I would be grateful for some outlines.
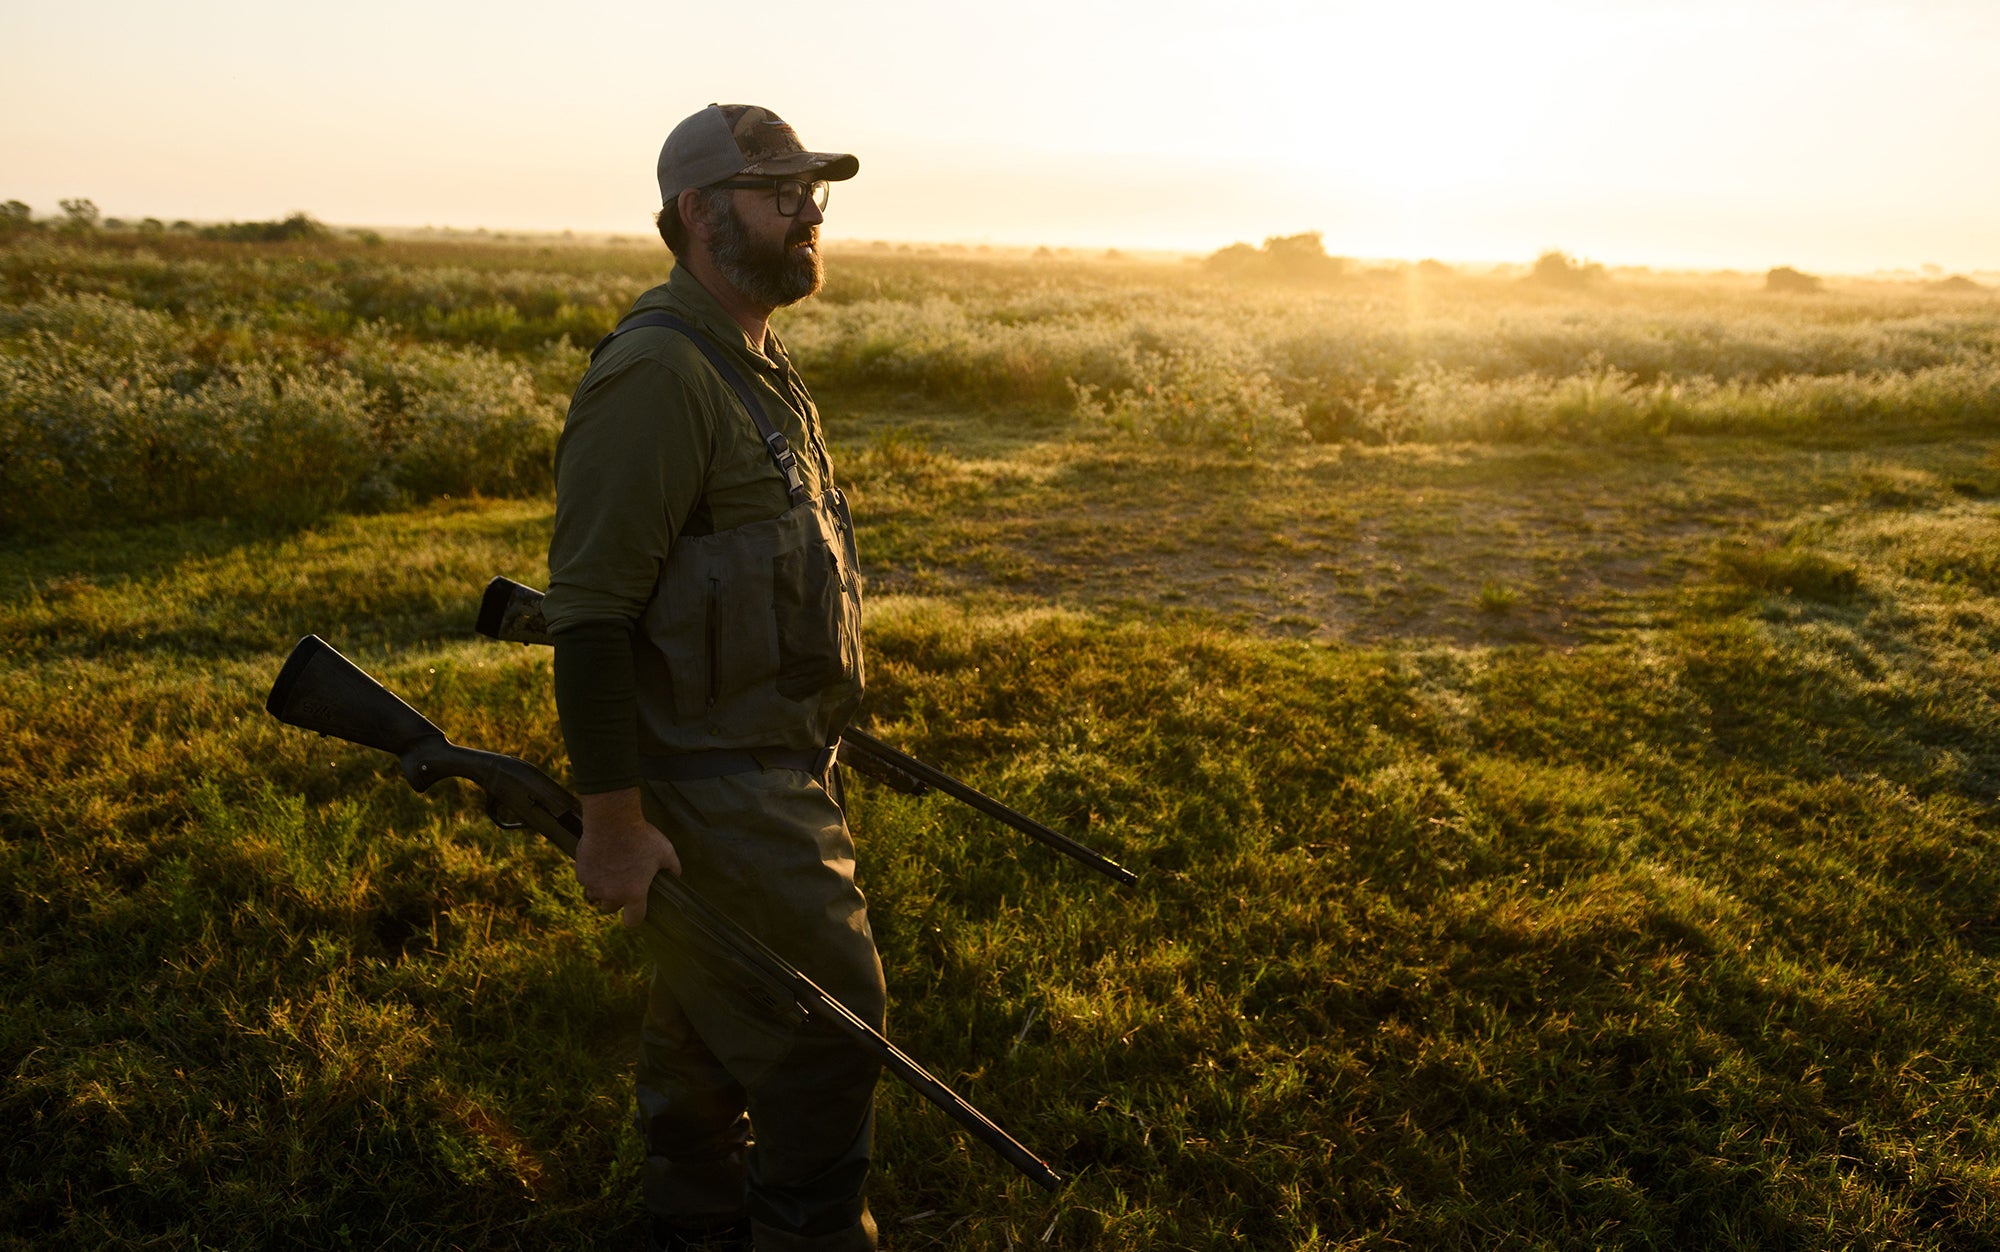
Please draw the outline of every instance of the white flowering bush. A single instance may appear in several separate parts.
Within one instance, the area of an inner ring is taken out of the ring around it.
[[[1087,426],[1169,444],[1217,447],[1248,453],[1280,441],[1306,440],[1302,407],[1288,402],[1253,355],[1243,351],[1172,349],[1143,352],[1137,360],[1139,380],[1123,388],[1103,389],[1091,384],[1073,384],[1076,412]]]
[[[1528,375],[1488,380],[1430,365],[1398,379],[1393,398],[1370,415],[1367,433],[1386,442],[1493,441],[1503,442],[1619,440],[1660,435],[1738,433],[1788,436],[1876,428],[1978,425],[2000,419],[2000,361],[1969,361],[1892,373],[1783,376],[1768,382],[1665,375],[1646,382],[1613,367],[1562,377]]]
[[[838,433],[842,407],[856,400],[921,398],[1097,436],[1250,452],[1301,438],[1371,442],[1636,439],[1687,431],[1800,434],[1901,424],[1988,429],[2000,420],[2000,301],[1978,286],[1951,296],[1855,283],[1803,302],[1724,282],[1611,279],[1569,291],[1435,267],[1347,274],[1338,284],[1280,285],[1218,281],[1203,267],[848,254],[836,258],[823,296],[779,312],[776,322]],[[15,531],[85,523],[221,515],[291,520],[454,495],[544,491],[565,397],[586,366],[588,346],[668,267],[658,248],[565,249],[427,244],[226,245],[195,239],[36,235],[0,241],[0,528]]]
[[[118,522],[225,516],[298,523],[342,507],[369,507],[458,493],[513,494],[546,488],[561,408],[539,394],[523,368],[486,350],[400,345],[378,330],[365,331],[331,352],[277,336],[141,309],[104,295],[56,295],[0,311],[0,530],[23,531]]]

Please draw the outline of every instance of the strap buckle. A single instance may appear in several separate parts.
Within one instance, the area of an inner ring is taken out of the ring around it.
[[[799,470],[796,456],[784,434],[773,429],[764,439],[769,453],[785,480],[791,501],[795,505],[806,503],[808,495]]]

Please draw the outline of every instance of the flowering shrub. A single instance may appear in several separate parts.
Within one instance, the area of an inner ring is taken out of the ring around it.
[[[1305,440],[1302,407],[1287,403],[1269,376],[1249,353],[1170,349],[1144,353],[1138,359],[1139,383],[1120,389],[1103,391],[1093,384],[1073,384],[1076,413],[1087,425],[1171,444],[1219,447],[1247,453],[1280,440]]]
[[[0,530],[39,530],[94,523],[225,515],[297,523],[343,507],[371,507],[451,493],[516,493],[545,487],[561,409],[537,393],[523,368],[485,350],[397,345],[379,330],[367,329],[331,354],[274,337],[150,311],[95,294],[32,301],[0,312]]]
[[[1972,424],[2000,420],[2000,361],[1933,366],[1900,373],[1785,376],[1770,382],[1663,376],[1646,383],[1614,367],[1557,378],[1528,375],[1489,381],[1432,366],[1411,372],[1398,381],[1394,400],[1374,413],[1372,434],[1386,441],[1461,441],[1614,440],[1674,433],[1796,435],[1894,425],[1929,426]]]
[[[835,257],[823,296],[778,313],[777,324],[838,430],[843,399],[874,392],[1029,414],[1039,427],[1070,423],[1080,433],[1249,452],[1304,437],[1327,441],[1635,439],[1679,432],[1810,433],[1890,424],[1989,425],[2000,420],[2000,303],[1875,285],[1836,286],[1805,302],[1726,282],[1603,280],[1575,289],[1456,274],[1444,267],[1346,273],[1338,283],[1276,284],[1219,280],[1200,267],[847,254]],[[544,491],[563,404],[596,338],[669,267],[660,248],[226,243],[173,236],[13,232],[0,248],[0,530],[215,514],[290,520],[452,494]]]

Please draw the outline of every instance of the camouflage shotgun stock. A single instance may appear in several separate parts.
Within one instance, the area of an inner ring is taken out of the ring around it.
[[[455,745],[435,725],[314,634],[297,643],[269,692],[266,709],[282,722],[395,755],[406,780],[420,793],[447,777],[469,780],[486,795],[488,815],[505,828],[530,827],[574,858],[583,827],[576,799],[532,764],[514,757]],[[761,1009],[793,1023],[811,1019],[827,1024],[879,1058],[887,1071],[943,1110],[1032,1181],[1053,1191],[1061,1181],[1051,1168],[792,965],[669,873],[661,872],[650,883],[647,923],[687,944],[699,958],[720,962]],[[674,934],[670,918],[685,924],[686,936]]]
[[[1137,875],[1091,849],[863,731],[850,727],[842,733],[838,749],[838,762],[907,794],[920,795],[933,788],[1027,835],[1123,885],[1137,883]],[[542,610],[543,592],[500,575],[494,577],[483,594],[476,630],[484,636],[508,642],[546,645],[552,642]]]

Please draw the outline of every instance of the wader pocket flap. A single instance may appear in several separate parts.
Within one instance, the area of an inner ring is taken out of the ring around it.
[[[687,581],[656,596],[649,614],[648,632],[668,675],[675,721],[687,721],[701,717],[712,702],[714,683],[713,656],[716,606],[713,585],[705,579],[691,587]],[[697,587],[699,594],[687,594]]]
[[[842,643],[844,598],[837,560],[831,547],[823,541],[809,541],[803,548],[778,554],[773,560],[773,592],[779,651],[778,692],[790,700],[805,700],[845,678]]]

